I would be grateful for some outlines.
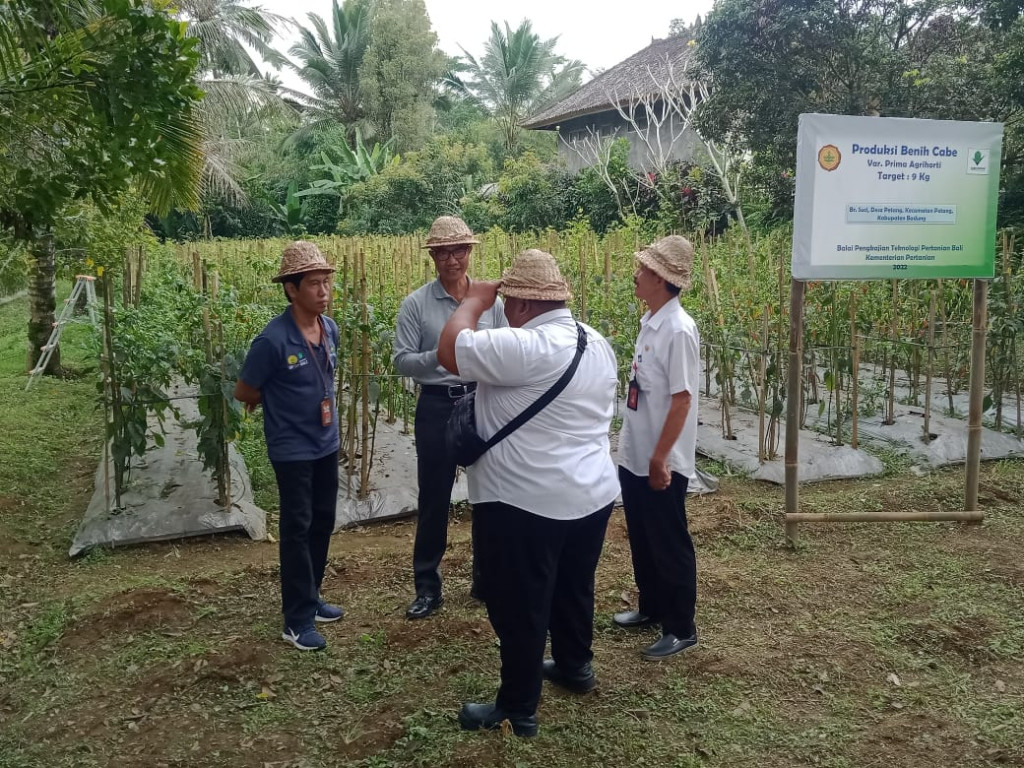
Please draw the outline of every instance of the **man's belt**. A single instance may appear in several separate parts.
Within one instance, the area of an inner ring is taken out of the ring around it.
[[[463,384],[443,385],[421,385],[421,395],[437,397],[446,397],[452,400],[456,400],[475,390],[477,386],[476,381]]]

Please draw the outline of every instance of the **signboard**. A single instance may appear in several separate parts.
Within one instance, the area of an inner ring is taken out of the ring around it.
[[[799,118],[792,274],[795,279],[990,278],[994,276],[995,228],[1003,125],[994,123],[803,114]]]

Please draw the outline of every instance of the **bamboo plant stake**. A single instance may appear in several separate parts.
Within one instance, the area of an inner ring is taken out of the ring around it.
[[[799,408],[793,406],[801,401],[804,292],[805,285],[803,281],[791,280],[790,305],[789,364],[787,386],[787,419],[785,443],[785,508],[787,515],[785,526],[786,539],[791,545],[796,543],[797,533],[797,523],[788,516],[799,513]]]
[[[231,478],[228,445],[223,427],[227,422],[227,413],[230,406],[223,394],[227,377],[223,336],[223,323],[218,311],[214,316],[213,329],[215,348],[215,357],[219,360],[220,386],[217,394],[220,412],[220,428],[217,435],[218,455],[216,469],[218,492],[218,504],[227,511],[231,505]],[[211,300],[216,301],[219,295],[219,273],[214,269],[211,278]]]
[[[927,444],[931,441],[930,422],[931,402],[934,358],[935,323],[937,307],[936,291],[933,289],[930,296],[927,338],[927,350],[925,380],[925,396],[923,430],[923,441]]]
[[[855,451],[858,447],[859,381],[860,350],[859,337],[856,324],[857,316],[857,301],[855,293],[851,293],[851,298],[849,306],[852,365],[851,399],[850,403],[851,423],[851,436],[850,445]]]
[[[137,252],[137,269],[134,284],[134,289],[133,304],[137,309],[141,304],[141,292],[145,262],[145,253],[143,245],[139,244]]]
[[[359,372],[360,380],[360,396],[362,401],[361,416],[361,453],[359,499],[365,499],[369,493],[370,452],[369,447],[370,432],[369,417],[369,393],[370,351],[368,310],[367,299],[367,286],[365,274],[365,254],[360,252],[359,257],[361,276],[360,285],[361,317],[362,321],[360,332],[361,343]]]
[[[587,306],[587,266],[586,249],[584,243],[581,241],[578,247],[578,259],[580,274],[579,282],[580,304],[580,317],[585,323],[588,317]]]
[[[604,238],[604,304],[607,308],[611,306],[611,247],[608,243],[608,239]]]
[[[1017,338],[1015,335],[1011,344],[1011,365],[1014,372],[1015,380],[1016,412],[1016,435],[1019,439],[1024,437],[1024,424],[1022,424],[1022,394],[1021,371],[1017,364],[1018,357],[1017,352]],[[1017,300],[1017,293],[1011,293],[1012,298],[1011,307],[1011,316],[1019,318],[1020,309]],[[1004,238],[1009,237],[1009,242],[1004,247],[1011,255],[1015,250],[1015,236],[1004,233]],[[1024,271],[1024,259],[1020,268]]]
[[[209,281],[206,263],[204,259],[201,265],[201,282],[202,316],[204,331],[206,361],[208,365],[213,365],[213,353],[211,339],[211,325],[208,298],[208,289]]]
[[[985,373],[985,349],[987,318],[988,280],[974,279],[973,284],[971,366],[966,466],[965,511],[970,512],[978,511],[978,492],[980,472],[981,439]]]
[[[338,361],[335,374],[336,394],[336,404],[335,409],[338,420],[337,427],[339,435],[339,445],[346,446],[346,440],[344,424],[341,414],[346,413],[344,406],[344,393],[345,373],[347,366],[345,361],[348,350],[348,328],[347,319],[349,254],[346,246],[342,251],[342,256],[340,274],[339,302],[338,311],[336,317],[339,334],[337,353]]]
[[[728,381],[731,377],[731,366],[727,361],[728,351],[725,347],[726,337],[726,329],[724,315],[722,311],[715,271],[712,267],[707,266],[707,283],[712,304],[711,308],[716,316],[719,333],[719,368],[721,375],[720,389],[721,417],[721,423],[724,439],[732,439],[731,418],[728,399],[729,385]]]
[[[104,403],[108,424],[113,425],[115,434],[117,434],[120,410],[120,387],[113,362],[112,347],[113,310],[111,304],[111,289],[108,276],[101,276],[100,285],[103,295],[103,353],[102,362],[104,373]],[[108,512],[111,508],[110,489],[110,471],[112,460],[110,448],[111,439],[108,435],[104,441],[104,482],[105,508]],[[114,466],[114,485],[116,508],[120,508],[121,485],[122,480],[119,474],[119,468]]]
[[[348,465],[347,474],[350,479],[357,476],[356,460],[358,432],[357,421],[357,408],[359,392],[358,372],[361,368],[360,351],[361,347],[358,333],[352,332],[349,340],[351,352],[348,377],[349,394],[347,448]],[[361,250],[353,254],[353,263],[352,284],[356,291],[364,278]]]
[[[769,327],[768,308],[766,304],[762,319],[761,338],[762,347],[760,356],[759,375],[758,410],[758,457],[759,463],[763,463],[767,460],[768,452],[765,445],[766,433],[766,388],[768,349],[768,337]]]
[[[952,417],[955,412],[953,398],[953,390],[952,369],[949,357],[949,326],[947,313],[943,280],[939,278],[938,282],[939,302],[939,309],[942,325],[943,364],[946,383],[948,414]]]
[[[132,284],[133,271],[132,267],[133,257],[133,250],[127,246],[124,250],[124,267],[122,271],[122,306],[127,307],[132,305],[132,299],[133,295]]]

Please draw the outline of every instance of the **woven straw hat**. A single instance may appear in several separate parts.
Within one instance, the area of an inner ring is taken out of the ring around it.
[[[504,296],[531,300],[554,301],[568,301],[571,297],[571,292],[567,283],[563,277],[553,256],[539,249],[529,249],[521,252],[516,258],[511,268],[505,271],[501,280],[500,289]]]
[[[683,291],[688,291],[691,287],[691,277],[694,254],[693,245],[685,238],[675,234],[661,238],[634,255],[638,262],[649,269],[667,282],[678,287]]]
[[[287,246],[283,252],[280,269],[277,275],[271,278],[272,282],[281,282],[286,277],[297,274],[313,271],[328,271],[333,273],[337,270],[328,263],[321,251],[314,243],[306,241],[294,241]]]
[[[452,216],[441,216],[434,221],[429,231],[425,247],[426,249],[445,246],[478,244],[480,240],[476,239],[472,231],[461,218]]]

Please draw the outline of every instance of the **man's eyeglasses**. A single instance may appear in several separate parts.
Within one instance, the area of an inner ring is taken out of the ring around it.
[[[449,259],[462,259],[469,253],[469,247],[465,245],[459,245],[446,248],[436,248],[430,249],[429,253],[437,262],[443,262]]]

